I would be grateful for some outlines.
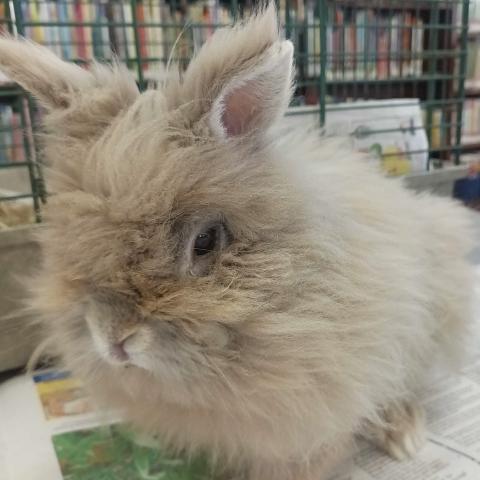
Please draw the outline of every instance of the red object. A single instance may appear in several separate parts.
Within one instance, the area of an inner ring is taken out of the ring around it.
[[[378,32],[377,45],[377,79],[384,79],[388,78],[389,74],[389,37],[390,33],[386,26],[383,21]]]
[[[401,44],[403,58],[401,62],[402,64],[403,70],[407,70],[409,74],[408,69],[411,64],[411,55],[410,55],[412,48],[412,38],[414,19],[411,13],[406,13],[404,19],[405,27],[403,28],[402,39],[402,46]]]
[[[86,43],[85,34],[85,30],[83,25],[75,26],[75,39],[77,43],[77,54],[80,59],[87,59]],[[83,20],[82,4],[81,0],[76,0],[74,5],[75,17],[75,21],[79,23],[83,23],[84,19]]]
[[[343,52],[344,54],[345,52],[344,38],[343,29],[345,28],[344,23],[344,17],[343,12],[339,7],[335,11],[335,23],[333,27],[333,37],[332,41],[334,54],[333,69],[335,71],[342,69],[342,60],[338,54]]]
[[[148,58],[147,47],[147,38],[145,27],[141,26],[138,29],[138,35],[140,54],[140,59],[144,59]],[[136,3],[136,10],[137,21],[140,25],[145,22],[144,7],[142,3]],[[149,67],[147,63],[142,63],[142,69],[145,70]]]

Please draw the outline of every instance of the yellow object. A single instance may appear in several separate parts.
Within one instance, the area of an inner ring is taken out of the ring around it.
[[[80,388],[82,385],[80,381],[72,378],[65,379],[57,380],[37,384],[37,389],[39,394],[42,395],[46,394],[50,394],[54,392],[58,392]]]
[[[383,149],[383,154],[382,167],[384,171],[391,175],[403,175],[409,173],[411,170],[411,163],[402,151],[398,147],[392,146],[388,146]]]

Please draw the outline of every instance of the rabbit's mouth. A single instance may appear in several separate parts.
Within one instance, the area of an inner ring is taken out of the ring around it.
[[[234,332],[219,322],[207,322],[167,317],[163,314],[149,317],[144,317],[131,299],[109,292],[97,292],[87,300],[83,315],[88,328],[88,336],[96,354],[103,362],[116,369],[127,367],[137,367],[164,381],[180,383],[187,381],[201,380],[218,372],[220,364],[224,363],[236,339]]]
[[[104,319],[100,320],[90,312],[86,312],[86,319],[90,336],[95,350],[99,357],[110,366],[114,368],[136,367],[149,372],[162,380],[179,381],[202,377],[209,368],[209,359],[203,348],[180,335],[172,322],[145,322],[131,326],[125,329],[113,328]],[[226,332],[215,331],[215,344],[217,348],[225,344],[229,340]],[[213,345],[213,337],[209,340]]]
[[[178,369],[179,361],[173,353],[171,347],[166,349],[164,344],[155,349],[152,345],[151,336],[155,336],[150,327],[145,325],[125,333],[121,336],[116,336],[108,335],[100,330],[95,322],[87,316],[87,321],[95,350],[102,360],[112,367],[116,368],[123,367],[137,367],[152,372],[164,371],[169,366],[175,365]]]

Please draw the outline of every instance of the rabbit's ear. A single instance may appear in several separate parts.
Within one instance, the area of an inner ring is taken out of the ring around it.
[[[121,67],[117,65],[110,67],[94,63],[90,72],[74,64],[63,61],[47,48],[24,39],[15,39],[8,37],[0,37],[0,69],[13,81],[18,83],[37,98],[39,102],[48,112],[63,113],[68,111],[68,120],[62,117],[57,128],[75,128],[75,124],[81,123],[84,131],[86,124],[90,126],[89,136],[97,132],[124,108],[132,103],[139,94],[138,88],[133,78]]]
[[[46,48],[31,42],[0,36],[0,68],[12,81],[16,81],[35,96],[47,112],[42,117],[44,138],[42,150],[50,168],[49,186],[51,191],[62,192],[84,188],[83,171],[90,147],[120,113],[127,110],[138,98],[139,91],[134,79],[121,65],[109,66],[93,63],[88,71],[76,65],[63,61]]]
[[[0,39],[0,69],[12,80],[18,83],[37,98],[43,106],[50,110],[57,108],[67,108],[72,100],[78,92],[87,88],[92,84],[93,78],[91,74],[78,66],[62,61],[46,48],[25,40],[19,40],[6,37]]]
[[[268,49],[262,62],[255,68],[233,79],[227,83],[212,105],[209,121],[212,129],[216,134],[222,137],[229,137],[247,134],[255,131],[262,132],[284,114],[290,100],[291,78],[291,71],[293,47],[290,41],[279,42]]]
[[[206,115],[212,131],[221,138],[237,137],[252,134],[262,133],[284,113],[291,98],[292,82],[293,45],[288,41],[280,41],[276,11],[273,0],[266,9],[250,19],[247,23],[217,31],[204,46],[186,71],[182,87],[185,94],[183,100],[188,102],[194,118],[201,118]]]

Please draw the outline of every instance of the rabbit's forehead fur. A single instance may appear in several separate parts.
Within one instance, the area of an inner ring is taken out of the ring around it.
[[[152,152],[162,171],[154,179],[145,177],[143,182],[126,177],[126,189],[119,188],[122,181],[97,185],[98,177],[94,179],[93,190],[112,189],[106,196],[81,191],[61,194],[52,199],[46,211],[48,239],[45,246],[48,255],[69,262],[57,270],[61,275],[90,286],[107,287],[130,294],[136,292],[144,298],[155,297],[169,286],[201,285],[212,280],[178,278],[178,263],[182,258],[185,239],[194,233],[195,227],[212,219],[225,223],[234,240],[232,249],[249,248],[260,250],[262,242],[277,243],[283,248],[289,247],[287,240],[282,244],[277,229],[283,220],[284,235],[293,234],[296,229],[288,217],[291,207],[283,207],[283,201],[288,195],[288,189],[279,182],[277,191],[265,190],[264,183],[270,176],[263,169],[255,168],[233,171],[229,168],[222,174],[222,166],[217,165],[219,153],[207,152],[198,159],[199,148],[184,147],[180,153],[177,147],[172,158],[160,149]],[[138,176],[144,173],[136,170],[142,162],[137,162],[131,175]],[[232,273],[220,283],[233,281]],[[213,272],[221,278],[222,271],[220,267]],[[279,253],[272,251],[274,258]]]
[[[82,149],[77,143],[67,153],[72,164],[78,165],[77,189],[66,188],[51,199],[46,209],[47,229],[50,233],[46,248],[56,257],[63,250],[71,262],[69,270],[74,278],[98,286],[126,287],[127,277],[149,277],[152,281],[148,289],[152,295],[177,274],[176,265],[182,255],[182,243],[196,227],[211,220],[223,221],[238,246],[259,245],[261,241],[273,242],[279,230],[295,231],[290,212],[297,208],[290,187],[279,170],[275,168],[275,152],[266,145],[253,151],[250,145],[219,143],[185,128],[174,126],[180,113],[165,111],[162,93],[155,91],[140,95],[131,107],[109,125],[98,139],[85,141]],[[47,137],[47,146],[52,164],[60,163],[66,148],[58,149],[55,136]],[[61,191],[63,178],[55,176]],[[50,249],[51,242],[59,244]]]

